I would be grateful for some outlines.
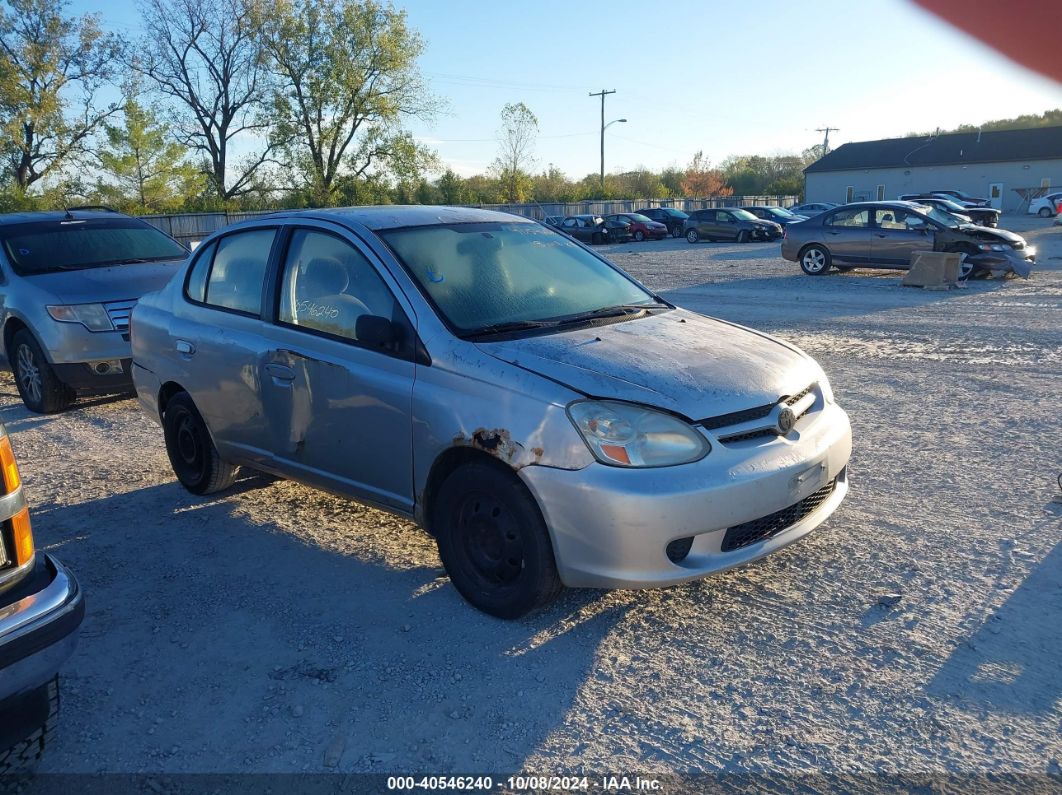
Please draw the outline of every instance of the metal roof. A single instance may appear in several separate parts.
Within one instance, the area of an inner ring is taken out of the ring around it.
[[[332,208],[299,212],[283,213],[287,217],[302,215],[333,220],[354,222],[372,230],[392,229],[402,227],[460,223],[504,222],[511,223],[535,223],[535,221],[508,213],[467,207],[407,205],[384,205],[378,206]]]
[[[844,144],[806,168],[805,174],[838,171],[952,165],[975,163],[1030,161],[1049,159],[1062,159],[1062,126],[1027,129],[960,133],[888,139]]]

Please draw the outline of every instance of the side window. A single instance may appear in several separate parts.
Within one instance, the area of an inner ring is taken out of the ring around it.
[[[281,322],[322,332],[356,341],[357,319],[365,315],[373,315],[393,320],[396,313],[396,303],[391,293],[364,255],[348,242],[330,234],[299,228],[292,235],[282,276],[279,316]]]
[[[275,236],[275,229],[259,229],[229,235],[219,240],[207,280],[205,299],[207,304],[256,315],[260,312],[265,274],[270,252]]]
[[[718,221],[722,223],[733,223],[735,220],[731,213],[719,211],[718,214]]]
[[[869,220],[869,211],[866,209],[845,209],[837,212],[830,216],[825,222],[826,226],[854,227],[859,228],[868,226]]]
[[[185,294],[191,300],[201,303],[205,301],[206,285],[207,276],[218,244],[214,242],[196,254],[196,258],[188,278]]]

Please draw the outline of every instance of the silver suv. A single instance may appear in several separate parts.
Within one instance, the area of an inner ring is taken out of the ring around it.
[[[103,208],[84,208],[65,211],[0,215],[0,316],[4,349],[23,403],[33,412],[50,413],[66,409],[78,395],[131,392],[129,326],[130,310],[143,293],[162,288],[188,253],[179,243],[143,221]]]
[[[562,586],[656,587],[694,579],[761,557],[803,537],[832,513],[846,494],[851,427],[819,365],[798,349],[760,333],[673,307],[579,242],[535,222],[502,213],[445,207],[379,207],[278,214],[229,227],[201,244],[182,275],[138,303],[133,316],[133,376],[144,410],[162,425],[171,465],[182,484],[197,494],[231,486],[238,465],[251,467],[373,503],[418,521],[434,535],[451,582],[474,605],[497,616],[516,617],[554,597]]]

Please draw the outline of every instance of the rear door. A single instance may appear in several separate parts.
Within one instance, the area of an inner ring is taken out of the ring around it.
[[[278,234],[277,227],[264,226],[234,231],[216,240],[199,253],[187,277],[184,290],[185,301],[175,310],[171,328],[174,360],[182,367],[180,382],[191,395],[213,436],[219,452],[228,459],[268,460],[268,438],[262,407],[257,365],[267,341],[268,324],[262,321],[265,278]]]
[[[933,251],[933,228],[929,220],[919,214],[901,209],[877,208],[874,212],[874,227],[871,239],[871,263],[883,267],[895,267],[908,268],[914,251]]]
[[[411,308],[402,299],[373,253],[355,237],[339,229],[308,223],[291,228],[280,264],[272,342],[262,362],[263,405],[273,440],[272,447],[280,468],[302,480],[407,512],[413,508],[411,407],[415,370],[413,351],[416,337]],[[367,319],[390,322],[398,334],[390,344],[368,335]]]
[[[871,244],[870,209],[865,207],[845,207],[828,214],[823,221],[823,241],[830,251],[833,259],[848,262],[869,263]]]

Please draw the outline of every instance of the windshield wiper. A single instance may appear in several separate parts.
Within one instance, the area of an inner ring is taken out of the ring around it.
[[[497,334],[548,327],[556,324],[549,322],[525,320],[519,321],[509,321],[492,324],[460,334],[461,338],[466,339],[470,339]]]

